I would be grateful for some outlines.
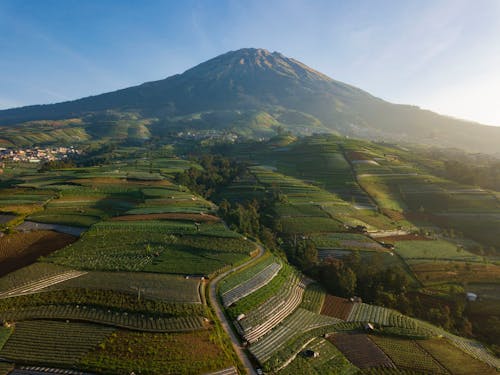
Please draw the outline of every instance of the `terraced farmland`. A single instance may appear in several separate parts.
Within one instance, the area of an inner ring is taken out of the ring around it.
[[[319,315],[306,310],[299,308],[281,324],[273,330],[261,338],[255,343],[250,346],[250,350],[260,363],[264,363],[271,358],[271,356],[296,335],[318,328],[335,324],[339,321],[334,318]]]
[[[221,296],[223,301],[224,307],[228,307],[239,300],[259,289],[268,283],[274,278],[281,268],[281,264],[277,263],[272,263],[256,274],[250,279],[242,283],[236,287],[226,292]]]
[[[210,329],[188,333],[182,333],[154,334],[141,332],[117,331],[101,344],[82,359],[79,367],[93,373],[104,373],[114,375],[129,374],[131,370],[138,374],[162,375],[191,374],[203,374],[218,371],[222,369],[232,367],[236,360],[231,355],[227,348],[218,341],[214,339],[218,333]]]
[[[298,353],[294,360],[278,373],[285,375],[306,375],[339,374],[344,374],[349,375],[358,373],[359,369],[352,365],[335,346],[330,343],[326,340],[322,338],[315,338],[309,342],[305,348],[305,350],[311,350],[319,354],[319,357],[315,358],[307,358],[303,352]]]
[[[28,321],[17,323],[15,331],[4,346],[0,351],[0,357],[23,364],[35,364],[55,367],[62,366],[72,366],[77,364],[85,355],[108,337],[115,330],[112,328],[107,328],[102,326],[82,323],[70,323],[47,321]]]
[[[292,274],[291,276],[279,291],[259,306],[249,311],[245,314],[245,318],[236,323],[236,326],[240,328],[242,334],[245,340],[249,342],[253,342],[257,340],[268,332],[274,327],[280,323],[300,305],[304,291],[304,286],[301,281],[296,275]]]
[[[78,242],[53,254],[48,260],[58,264],[73,267],[78,269],[112,271],[148,271],[166,273],[189,274],[209,274],[227,265],[236,263],[246,258],[255,250],[255,246],[235,233],[228,230],[220,223],[211,224],[207,223],[199,225],[199,231],[193,223],[176,221],[134,221],[130,222],[106,222],[94,225]]]
[[[44,291],[49,290],[76,289],[94,289],[109,290],[137,294],[144,298],[157,299],[168,302],[175,303],[201,303],[200,294],[200,278],[192,277],[188,278],[172,275],[137,272],[132,273],[120,272],[99,272],[93,271],[84,274],[77,278],[70,279],[59,283],[44,289]]]
[[[256,274],[261,271],[275,261],[275,258],[268,253],[260,258],[254,263],[249,267],[234,273],[230,273],[229,275],[219,282],[218,287],[221,294],[226,292],[249,280]]]
[[[388,337],[378,336],[370,336],[370,339],[374,341],[387,355],[398,368],[409,370],[418,371],[425,373],[440,374],[448,374],[447,370],[439,363],[415,341],[411,340],[406,340]]]
[[[73,305],[41,306],[42,307],[20,308],[13,310],[0,312],[0,319],[7,321],[14,321],[18,322],[28,320],[65,320],[89,322],[109,326],[124,328],[133,330],[153,332],[177,332],[198,330],[205,328],[202,317],[195,316],[168,318],[147,316],[140,314],[114,311],[85,306]]]
[[[348,321],[367,322],[375,323],[386,326],[390,324],[390,319],[391,315],[395,314],[395,311],[379,306],[362,303],[354,303],[351,311],[348,316],[346,320]]]
[[[318,283],[312,282],[308,283],[305,289],[300,306],[305,309],[311,311],[315,313],[319,313],[322,309],[325,299],[327,295],[324,288]],[[323,315],[328,315],[327,313]]]

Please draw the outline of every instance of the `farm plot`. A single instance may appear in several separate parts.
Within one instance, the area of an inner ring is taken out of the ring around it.
[[[166,302],[175,303],[201,303],[199,290],[200,282],[200,278],[188,278],[177,276],[160,274],[136,272],[132,273],[120,272],[105,272],[91,271],[79,277],[62,282],[44,289],[44,291],[51,290],[72,289],[76,288],[110,290],[137,294],[144,298],[158,299]]]
[[[187,317],[194,316],[206,316],[206,306],[201,304],[181,303],[172,303],[159,300],[141,298],[139,299],[137,294],[133,294],[106,290],[82,289],[65,289],[34,294],[17,296],[0,300],[0,312],[12,312],[16,310],[52,306],[85,306],[105,311],[109,310],[114,312],[131,314],[133,313],[141,315],[165,318]]]
[[[412,260],[416,259],[427,260],[447,260],[458,261],[481,262],[482,258],[479,256],[469,252],[448,241],[440,240],[434,240],[432,241],[400,241],[395,243],[395,249],[398,254],[406,260]]]
[[[49,366],[72,366],[77,364],[83,357],[88,352],[93,349],[110,335],[115,329],[96,325],[80,323],[70,323],[47,321],[28,321],[17,323],[15,331],[4,346],[0,351],[0,357],[22,364],[35,364]]]
[[[208,224],[201,224],[198,231],[192,223],[172,221],[148,221],[144,222],[135,221],[131,222],[106,222],[95,225],[76,243],[53,254],[47,260],[55,263],[81,269],[111,271],[138,271],[145,270],[153,272],[185,274],[209,274],[227,265],[236,263],[246,258],[255,249],[253,244],[244,240],[237,234],[228,230],[220,223]],[[183,234],[194,234],[187,237]]]
[[[0,293],[4,293],[12,289],[21,287],[32,284],[57,275],[70,271],[70,268],[50,264],[40,263],[38,262],[22,268],[16,271],[10,273],[0,278]]]
[[[31,189],[2,189],[0,196],[0,211],[3,212],[21,214],[27,214],[42,208],[43,204],[50,200],[55,194],[51,191],[38,191]]]
[[[339,319],[343,320],[347,320],[354,305],[355,304],[346,299],[339,297],[334,296],[327,294],[321,310],[321,314],[333,317]]]
[[[291,363],[286,366],[283,370],[279,371],[279,374],[286,375],[311,375],[334,374],[347,374],[345,375],[355,374],[360,371],[355,367],[345,358],[341,352],[336,349],[334,345],[322,338],[315,338],[306,345],[305,350],[311,350],[319,354],[319,357],[315,358],[307,358],[304,354],[304,352],[300,352]]]
[[[326,296],[326,292],[324,288],[318,283],[312,282],[308,283],[305,289],[300,307],[313,312],[319,314],[322,309]],[[323,315],[328,315],[327,313]]]
[[[422,348],[428,352],[451,373],[456,375],[479,374],[498,374],[497,370],[465,353],[444,339],[433,339],[429,340],[422,340],[417,342]]]
[[[14,233],[0,238],[0,277],[8,273],[34,262],[41,256],[47,255],[76,241],[77,237],[71,235],[49,231],[38,231],[27,233]]]
[[[272,263],[256,274],[250,279],[230,290],[221,295],[224,307],[228,307],[239,300],[259,289],[268,283],[274,278],[281,268],[281,263]]]
[[[440,364],[414,340],[407,340],[389,337],[379,336],[370,336],[370,339],[374,341],[376,345],[380,347],[387,355],[397,367],[406,370],[420,371],[424,373],[441,374],[446,374],[449,372]]]
[[[378,324],[386,326],[390,324],[390,316],[396,313],[392,310],[388,309],[384,307],[366,304],[364,303],[354,303],[347,319],[347,321],[365,322],[369,322]]]
[[[203,319],[197,316],[167,318],[148,316],[141,314],[113,311],[93,307],[76,305],[50,305],[46,306],[25,308],[18,308],[14,310],[0,312],[0,318],[5,321],[14,321],[18,322],[28,320],[52,320],[79,321],[88,322],[140,331],[159,332],[177,332],[198,330],[204,328]]]
[[[14,364],[12,363],[4,362],[0,362],[0,375],[6,375],[11,374],[16,375],[15,373],[11,372],[14,368]]]
[[[279,225],[281,226],[283,233],[289,234],[300,233],[310,233],[333,232],[340,231],[344,229],[342,223],[334,220],[330,218],[322,217],[282,217],[279,221]]]
[[[383,247],[375,241],[368,237],[360,234],[348,233],[331,233],[312,236],[312,240],[318,248],[350,249],[351,250],[378,251],[384,251]]]
[[[71,270],[41,279],[9,289],[4,292],[0,293],[0,298],[5,298],[29,294],[35,293],[43,289],[63,282],[72,279],[82,276],[85,272]]]
[[[427,285],[431,285],[437,283],[468,282],[480,282],[491,283],[500,282],[500,266],[493,264],[486,264],[452,261],[442,262],[444,261],[431,261],[423,262],[417,260],[408,262],[411,269],[422,284]]]
[[[216,371],[233,366],[235,360],[230,357],[230,353],[218,340],[214,340],[216,333],[211,329],[187,333],[153,334],[140,332],[118,331],[112,335],[97,348],[90,352],[80,361],[79,366],[90,372],[117,375],[128,374],[132,369],[135,373],[155,375],[184,374],[202,374]]]
[[[251,279],[255,275],[274,262],[275,262],[275,258],[268,253],[260,258],[254,263],[250,266],[239,271],[235,273],[231,273],[218,283],[219,293],[224,293],[245,282]]]
[[[292,277],[285,283],[280,291],[258,307],[248,312],[242,320],[235,324],[240,328],[243,338],[250,343],[254,342],[264,335],[280,323],[296,309],[300,304],[304,290],[304,286],[297,276],[291,275]]]
[[[257,359],[261,364],[265,363],[277,351],[291,339],[298,334],[303,333],[318,328],[335,324],[338,320],[334,318],[324,316],[313,313],[304,309],[299,308],[280,325],[264,336],[255,343],[250,346],[250,351]]]
[[[395,368],[394,364],[388,356],[376,345],[373,342],[366,334],[356,333],[336,333],[328,337],[328,340],[334,344],[345,356],[348,360],[356,366],[362,369],[373,367],[380,367]]]

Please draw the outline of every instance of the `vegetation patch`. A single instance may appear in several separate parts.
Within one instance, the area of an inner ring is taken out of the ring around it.
[[[106,339],[114,330],[114,329],[92,324],[57,322],[51,321],[28,321],[16,323],[14,332],[0,351],[0,357],[13,361],[20,364],[29,364],[56,367],[69,367],[74,366],[91,350],[95,348],[98,344]]]
[[[216,371],[233,365],[231,359],[225,351],[214,340],[215,331],[211,330],[204,330],[190,333],[155,334],[118,331],[113,334],[98,347],[81,360],[80,366],[92,372],[121,375],[125,373],[152,374],[164,375],[171,374],[198,374]]]

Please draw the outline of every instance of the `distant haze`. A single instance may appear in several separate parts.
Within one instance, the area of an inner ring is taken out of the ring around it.
[[[324,0],[232,1],[149,1],[140,3],[125,1],[71,1],[3,0],[0,5],[0,108],[63,101],[114,90],[180,73],[198,63],[224,52],[250,46],[280,51],[334,78],[351,84],[389,101],[416,105],[448,115],[500,126],[500,42],[500,0],[397,1],[359,1],[353,2]]]

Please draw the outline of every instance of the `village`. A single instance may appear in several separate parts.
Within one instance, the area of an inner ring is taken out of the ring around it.
[[[17,149],[11,148],[0,148],[0,160],[4,161],[37,163],[51,161],[66,159],[72,156],[81,154],[81,151],[71,146],[67,147],[43,147],[21,148]]]

